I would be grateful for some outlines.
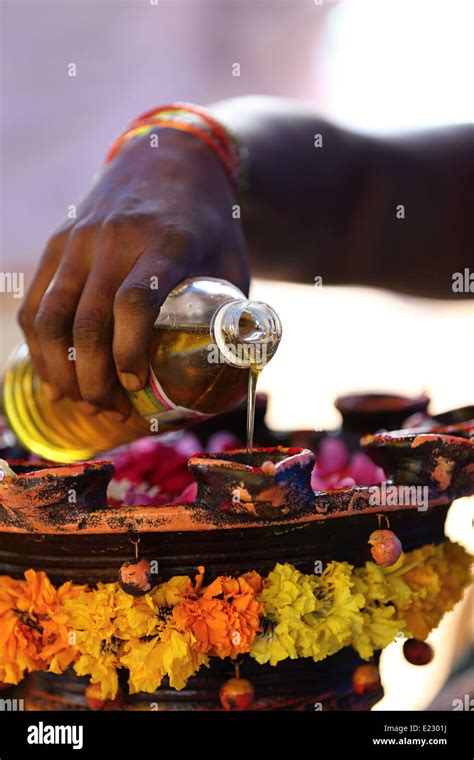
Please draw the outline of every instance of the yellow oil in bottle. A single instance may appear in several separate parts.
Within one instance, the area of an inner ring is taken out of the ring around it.
[[[205,330],[195,330],[155,329],[151,346],[151,366],[166,395],[177,405],[202,414],[210,415],[222,413],[239,403],[245,396],[247,385],[247,370],[222,362],[211,362],[209,328]]]
[[[47,460],[69,463],[89,459],[100,453],[148,434],[149,424],[134,411],[129,419],[122,423],[113,423],[100,413],[93,417],[82,414],[75,403],[67,398],[52,402],[45,386],[31,362],[26,344],[20,344],[10,358],[3,384],[3,395],[4,407],[10,424],[18,439],[25,447],[38,456]]]
[[[132,409],[131,417],[122,422],[113,422],[100,413],[94,416],[84,415],[73,401],[66,398],[51,402],[44,383],[34,369],[25,344],[21,344],[10,358],[3,386],[4,407],[11,426],[19,441],[32,452],[45,459],[65,463],[85,460],[116,447],[142,437],[184,427],[207,417],[227,411],[237,405],[249,391],[247,437],[247,448],[253,447],[253,427],[256,383],[259,372],[275,352],[281,336],[281,328],[277,315],[265,304],[247,301],[241,292],[228,282],[209,279],[185,281],[170,294],[161,310],[150,341],[150,371],[148,383],[140,392],[128,393]]]

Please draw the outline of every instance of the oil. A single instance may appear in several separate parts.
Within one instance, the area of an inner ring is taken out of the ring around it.
[[[167,397],[173,400],[176,405],[205,415],[218,414],[226,411],[237,404],[244,398],[247,384],[245,371],[226,362],[209,361],[211,341],[208,326],[207,330],[171,329],[155,328],[151,346],[151,367]]]
[[[242,401],[248,393],[247,425],[247,449],[253,448],[253,437],[256,385],[259,374],[277,350],[281,335],[281,325],[277,315],[267,304],[247,300],[242,292],[226,281],[209,278],[185,280],[171,292],[162,307],[154,328],[149,347],[150,366],[148,384],[136,393],[127,392],[133,412],[125,422],[112,422],[101,413],[91,417],[81,413],[74,402],[66,398],[52,402],[30,359],[26,345],[21,343],[9,360],[3,387],[4,407],[11,426],[18,439],[27,449],[47,460],[67,463],[89,459],[113,448],[151,434],[158,434],[184,427],[229,410]]]
[[[246,444],[246,449],[249,454],[253,448],[254,436],[255,410],[256,402],[256,392],[258,379],[261,369],[255,366],[249,367],[248,380],[247,409]]]

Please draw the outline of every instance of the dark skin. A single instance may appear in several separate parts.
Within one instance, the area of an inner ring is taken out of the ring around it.
[[[131,410],[124,389],[139,390],[147,382],[149,341],[158,311],[171,289],[185,278],[206,275],[230,280],[247,293],[250,267],[256,276],[310,283],[319,275],[325,284],[358,284],[385,287],[407,293],[440,298],[452,297],[452,274],[472,265],[474,230],[473,214],[468,212],[474,186],[473,129],[467,125],[404,138],[381,140],[353,134],[328,124],[296,102],[264,98],[241,98],[216,104],[210,110],[247,145],[251,159],[250,189],[239,221],[231,211],[237,202],[222,166],[209,148],[192,135],[169,129],[159,131],[159,148],[151,148],[148,136],[129,141],[102,174],[78,207],[77,218],[64,224],[49,240],[18,317],[36,367],[56,398],[63,394],[77,401],[87,414],[103,408],[114,419],[126,419]],[[68,348],[75,346],[76,361],[69,361]],[[405,219],[396,218],[399,205],[404,205]],[[322,135],[323,147],[314,147],[316,134]],[[151,278],[158,277],[159,289],[150,287]]]

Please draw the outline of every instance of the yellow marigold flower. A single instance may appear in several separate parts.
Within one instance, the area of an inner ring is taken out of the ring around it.
[[[208,665],[208,658],[194,648],[194,638],[188,633],[182,633],[169,626],[163,630],[161,635],[146,641],[130,640],[125,646],[125,653],[121,658],[121,664],[129,669],[129,685],[131,694],[141,691],[148,692],[153,692],[159,687],[164,676],[168,676],[171,687],[179,690],[184,688],[188,679],[203,665]]]
[[[412,561],[408,563],[408,569],[403,574],[403,578],[412,591],[411,596],[403,601],[398,600],[397,608],[406,621],[406,632],[422,640],[439,624],[444,613],[450,610],[461,599],[464,588],[470,583],[472,559],[462,547],[446,540],[442,545],[424,547],[406,556]]]
[[[115,635],[123,639],[140,638],[157,634],[163,627],[163,623],[157,618],[157,608],[154,599],[150,593],[140,597],[134,597],[124,592],[118,587],[115,598]]]
[[[188,594],[193,593],[193,588],[191,580],[188,576],[176,576],[171,579],[163,583],[151,592],[150,595],[157,606],[173,606],[179,602],[182,598]]]
[[[103,640],[112,637],[116,631],[114,622],[115,614],[117,584],[107,584],[99,583],[97,589],[83,591],[75,599],[67,600],[64,606],[69,618],[69,623],[74,630],[81,631],[97,632]]]
[[[330,562],[321,577],[315,576],[313,581],[315,594],[324,602],[323,608],[303,617],[304,622],[308,628],[301,633],[298,642],[298,650],[303,657],[310,656],[316,661],[323,659],[351,643],[351,639],[354,633],[362,630],[362,617],[360,611],[364,604],[364,596],[358,592],[354,593],[352,577],[352,566],[347,563]]]
[[[119,659],[123,645],[117,634],[117,628],[116,624],[118,585],[113,583],[105,584],[99,583],[97,589],[82,591],[77,598],[67,601],[64,606],[68,616],[69,624],[75,632],[76,648],[79,656],[74,665],[75,672],[79,675],[90,675],[92,683],[100,683],[102,699],[114,699],[117,693],[118,685],[117,669],[120,665]]]
[[[265,604],[265,615],[271,619],[279,620],[286,614],[290,617],[297,619],[303,614],[312,612],[323,607],[323,602],[317,599],[314,593],[314,576],[305,575],[288,563],[284,564],[278,563],[268,576],[267,584],[262,593],[260,599]]]
[[[393,621],[393,631],[398,624],[399,630],[423,640],[438,624],[445,612],[452,608],[461,597],[463,589],[467,586],[471,579],[470,571],[471,559],[462,547],[447,540],[438,545],[427,545],[400,556],[399,561],[387,569],[368,561],[365,566],[354,571],[354,583],[364,595],[369,609],[374,609],[370,602],[395,605],[398,623]],[[367,652],[371,646],[378,648],[376,642],[385,640],[389,635],[388,617],[380,605],[376,612],[378,623],[383,625],[385,632],[379,637],[374,637],[371,644],[355,642],[354,646]],[[374,619],[371,612],[368,619]]]
[[[268,663],[273,666],[286,659],[296,659],[298,655],[296,647],[296,643],[298,624],[291,624],[289,620],[285,620],[273,626],[269,625],[269,630],[265,633],[256,637],[249,655],[260,664],[264,664]],[[298,627],[302,627],[302,623]]]
[[[89,675],[91,683],[95,683],[100,684],[102,700],[115,699],[118,689],[118,680],[117,669],[120,665],[117,655],[113,653],[102,655],[98,657],[90,654],[82,654],[74,665],[74,669],[78,676],[84,676]]]
[[[265,616],[276,623],[269,632],[257,637],[250,655],[260,663],[269,662],[273,665],[284,658],[311,657],[317,662],[350,643],[354,631],[362,631],[363,623],[360,611],[365,601],[361,593],[353,593],[352,568],[348,563],[331,562],[321,576],[304,574],[287,564],[278,564],[268,577],[268,584],[260,596],[265,606]]]
[[[363,567],[355,569],[353,574],[353,578],[355,586],[365,596],[367,603],[376,602],[383,604],[388,603],[392,601],[396,598],[405,599],[410,596],[411,590],[407,583],[400,577],[399,573],[403,567],[407,556],[402,553],[396,563],[392,566],[388,568],[378,565],[371,561],[366,562]]]
[[[395,640],[397,634],[403,630],[404,622],[396,617],[396,608],[392,605],[371,605],[365,607],[362,613],[363,625],[362,630],[358,632],[353,638],[352,645],[362,659],[370,659],[374,654],[376,650],[382,649]]]

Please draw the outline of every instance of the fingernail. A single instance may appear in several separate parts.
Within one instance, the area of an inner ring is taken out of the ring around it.
[[[123,422],[126,418],[126,415],[118,411],[108,410],[110,411],[104,411],[103,413],[104,417],[110,421],[115,423],[119,422]]]
[[[59,400],[62,396],[62,394],[58,388],[47,382],[44,382],[44,386],[48,397],[50,401],[55,401]]]
[[[100,410],[95,406],[89,402],[85,401],[77,401],[76,405],[80,412],[88,416],[92,416],[96,415]]]
[[[132,373],[120,373],[120,381],[123,387],[127,390],[132,391],[136,391],[140,390],[143,386],[142,382],[138,376]]]

